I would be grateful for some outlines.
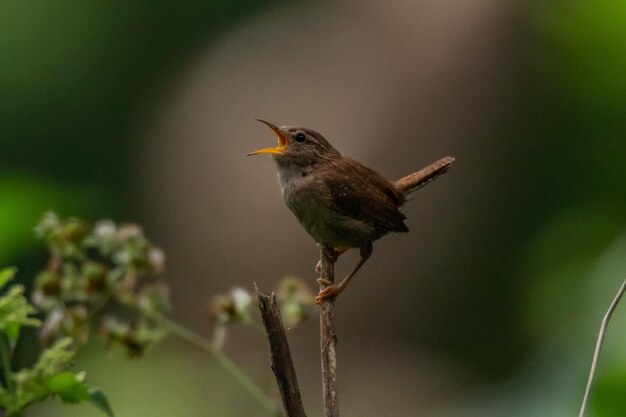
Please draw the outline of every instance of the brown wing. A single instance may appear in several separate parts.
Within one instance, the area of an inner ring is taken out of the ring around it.
[[[333,206],[336,211],[347,216],[363,221],[380,231],[384,233],[391,231],[398,232],[407,232],[408,228],[403,221],[407,218],[397,209],[404,201],[404,197],[396,191],[392,184],[382,175],[370,168],[357,161],[346,158],[343,158],[332,165],[333,175],[325,175],[325,182],[331,193]]]

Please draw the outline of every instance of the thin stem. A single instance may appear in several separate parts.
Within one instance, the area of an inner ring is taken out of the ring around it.
[[[150,317],[159,322],[168,331],[172,334],[198,347],[211,355],[221,367],[237,381],[242,387],[248,391],[271,416],[278,416],[278,409],[274,403],[257,384],[249,378],[222,350],[215,348],[211,342],[166,317],[157,313],[151,313]]]
[[[11,377],[10,350],[8,342],[5,335],[0,335],[0,351],[2,358],[2,363],[4,376],[6,383],[8,391],[13,395],[15,389],[13,381]]]
[[[0,356],[1,354],[3,372],[7,388],[11,397],[12,403],[11,407],[9,410],[9,416],[18,417],[24,416],[22,410],[16,410],[17,402],[15,386],[12,378],[11,361],[11,350],[9,342],[3,333],[0,337]]]
[[[600,353],[610,318],[620,301],[626,289],[626,279],[622,284],[609,308],[602,321],[602,322],[597,340],[587,384],[585,391],[583,400],[579,414],[579,417],[584,417],[585,412],[591,390]]]
[[[339,417],[338,395],[337,382],[337,365],[336,352],[337,336],[335,326],[334,300],[329,299],[325,299],[320,308],[320,339],[323,395],[325,417]],[[330,247],[322,247],[320,260],[321,262],[320,278],[324,278],[332,284],[334,281],[334,265],[336,258],[334,248]],[[324,289],[326,285],[320,282],[320,290]]]

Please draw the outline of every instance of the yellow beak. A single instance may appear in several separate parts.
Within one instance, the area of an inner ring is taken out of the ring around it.
[[[260,122],[263,123],[273,130],[277,137],[278,141],[278,146],[274,148],[267,148],[258,150],[247,154],[249,156],[260,154],[282,154],[284,149],[287,144],[287,139],[283,132],[276,126],[266,121],[259,119],[255,119]]]

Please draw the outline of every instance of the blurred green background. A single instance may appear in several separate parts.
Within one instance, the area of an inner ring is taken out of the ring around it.
[[[312,281],[317,249],[282,204],[271,160],[244,158],[246,152],[274,143],[272,136],[252,119],[260,117],[281,125],[302,125],[320,131],[339,149],[395,179],[449,153],[458,159],[452,171],[420,193],[405,209],[413,233],[382,239],[363,272],[339,303],[340,402],[346,415],[384,415],[393,403],[394,415],[489,416],[572,416],[580,405],[599,321],[626,274],[626,4],[621,0],[522,2],[401,1],[365,2],[354,0],[314,2],[262,1],[0,1],[0,264],[20,267],[19,279],[28,285],[45,260],[44,248],[31,231],[44,211],[54,210],[65,216],[138,222],[166,253],[175,319],[201,333],[210,333],[204,315],[207,299],[233,285],[272,287],[285,275],[296,274]],[[97,340],[80,353],[78,366],[87,369],[90,381],[106,391],[118,416],[167,415],[261,416],[263,411],[208,358],[177,341],[166,341],[139,360],[129,360],[117,351],[105,354]],[[626,411],[626,314],[619,308],[606,341],[589,415],[616,416]],[[290,333],[308,415],[321,415],[315,319]],[[274,390],[264,339],[235,330],[225,347],[268,392]],[[45,402],[29,412],[31,416],[99,415],[97,410]],[[340,261],[340,273],[356,258]]]

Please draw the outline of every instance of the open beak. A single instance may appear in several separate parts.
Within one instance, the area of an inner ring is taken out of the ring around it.
[[[282,154],[284,149],[287,144],[287,140],[283,132],[276,126],[266,121],[259,119],[255,119],[258,121],[268,126],[276,134],[278,141],[278,147],[261,149],[247,154],[249,156],[260,154]]]

